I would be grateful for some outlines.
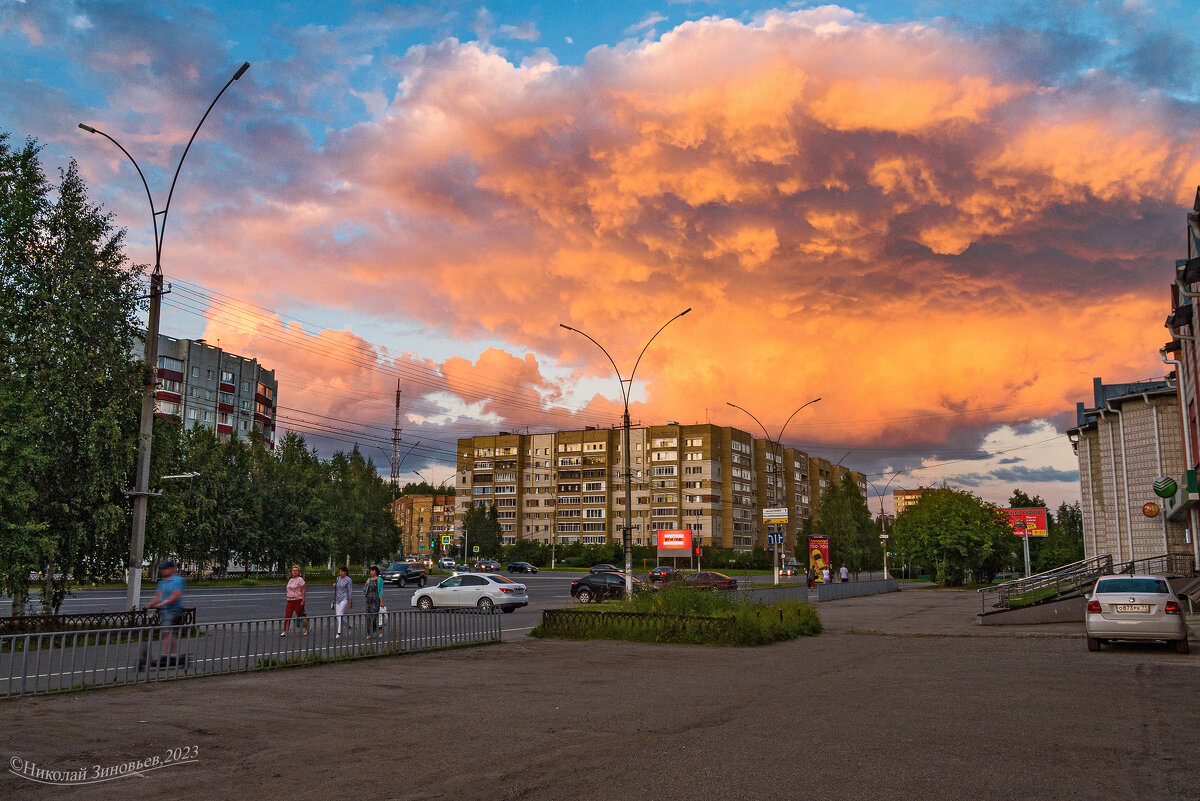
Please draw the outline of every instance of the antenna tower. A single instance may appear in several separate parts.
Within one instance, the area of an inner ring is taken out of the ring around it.
[[[390,463],[391,471],[391,481],[395,493],[399,491],[400,471],[402,459],[401,452],[401,395],[400,380],[397,378],[397,386],[395,394],[395,405],[394,424],[392,430],[392,455]]]

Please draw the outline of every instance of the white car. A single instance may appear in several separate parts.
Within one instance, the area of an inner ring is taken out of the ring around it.
[[[411,598],[411,606],[426,611],[436,608],[456,608],[473,607],[485,612],[490,612],[497,608],[508,614],[529,603],[526,586],[501,575],[462,573],[449,577],[436,586],[418,590]]]
[[[438,567],[442,569],[454,569],[456,566],[454,559],[448,557],[444,557],[438,560]]]
[[[1177,653],[1185,654],[1189,652],[1187,627],[1184,612],[1166,577],[1153,575],[1112,575],[1099,578],[1092,591],[1085,596],[1087,603],[1085,621],[1088,649],[1099,652],[1103,643],[1112,640],[1164,640],[1173,642]]]

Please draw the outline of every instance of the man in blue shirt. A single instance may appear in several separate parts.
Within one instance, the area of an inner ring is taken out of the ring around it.
[[[173,629],[177,626],[182,612],[182,596],[185,586],[184,579],[177,573],[176,564],[171,560],[165,560],[159,566],[161,578],[157,583],[156,594],[147,609],[160,609],[160,624],[162,628],[160,644],[160,653],[163,658],[175,655],[177,640],[172,634]]]

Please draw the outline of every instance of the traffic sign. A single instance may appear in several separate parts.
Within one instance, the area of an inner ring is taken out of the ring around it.
[[[881,534],[880,537],[881,540],[885,540],[889,539],[889,535],[887,534]]]
[[[451,542],[451,537],[447,535],[442,535],[441,541],[443,545],[449,545]]]
[[[763,521],[768,524],[789,523],[789,513],[787,507],[773,507],[771,508],[763,508],[762,513]]]
[[[472,552],[477,553],[479,552],[479,547],[479,545],[472,546]]]
[[[767,533],[767,543],[770,545],[780,545],[784,544],[784,533],[780,532],[781,533]]]

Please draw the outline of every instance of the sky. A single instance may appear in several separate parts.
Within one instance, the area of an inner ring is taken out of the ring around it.
[[[281,428],[303,432],[325,452],[358,444],[386,468],[397,378],[402,387],[406,464],[436,483],[451,475],[457,436],[620,423],[620,392],[608,357],[566,324],[601,342],[627,377],[642,347],[667,320],[687,308],[646,350],[632,385],[634,423],[709,422],[758,430],[731,402],[748,408],[774,435],[799,405],[820,396],[788,425],[782,440],[857,469],[892,489],[950,483],[1002,504],[1016,486],[1055,505],[1080,497],[1076,462],[1064,433],[1096,375],[1110,382],[1159,377],[1174,260],[1186,254],[1184,219],[1200,183],[1197,129],[1200,3],[1124,0],[995,3],[924,0],[831,4],[748,2],[260,3],[0,2],[0,131],[39,140],[49,170],[76,160],[93,196],[127,232],[127,254],[138,263],[153,262],[149,207],[134,169],[110,143],[75,127],[84,121],[113,135],[139,160],[161,209],[179,156],[203,110],[244,60],[253,66],[223,95],[189,151],[172,200],[164,250],[164,333],[205,338],[277,370]]]

